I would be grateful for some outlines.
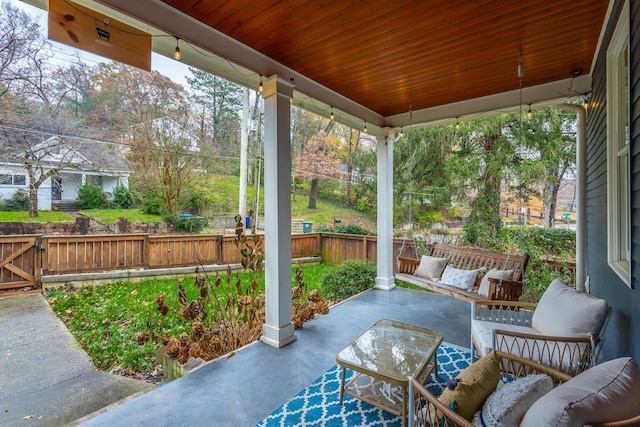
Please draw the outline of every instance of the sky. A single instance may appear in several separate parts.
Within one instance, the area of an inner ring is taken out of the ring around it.
[[[168,77],[175,82],[187,87],[186,75],[190,75],[187,65],[171,58],[164,57],[152,52],[151,68]],[[53,49],[54,59],[61,62],[74,63],[79,60],[88,64],[94,65],[100,62],[108,62],[111,60],[56,42],[50,41]],[[23,10],[33,17],[40,25],[46,38],[47,26],[47,11],[35,7],[18,0],[9,0],[10,4]]]

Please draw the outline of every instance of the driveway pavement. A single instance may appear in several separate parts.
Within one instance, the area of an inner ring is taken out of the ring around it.
[[[154,387],[149,383],[99,371],[94,368],[91,361],[64,325],[53,313],[42,294],[27,294],[0,298],[0,425],[26,427],[75,425],[107,407],[113,407],[129,396],[142,394]]]

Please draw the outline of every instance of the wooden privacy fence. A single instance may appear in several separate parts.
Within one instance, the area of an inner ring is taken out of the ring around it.
[[[234,236],[212,235],[182,235],[156,236],[131,234],[127,235],[52,236],[42,236],[42,273],[47,275],[104,271],[123,269],[145,269],[222,264],[233,264],[241,262],[241,254],[236,246]],[[319,252],[319,234],[291,235],[292,243],[292,258],[298,258],[308,256],[317,256]],[[264,247],[264,235],[258,236]]]
[[[147,270],[176,267],[236,264],[241,261],[241,255],[235,244],[233,235],[176,235],[160,236],[144,234],[114,234],[105,235],[42,236],[38,235],[0,236],[0,289],[16,288],[40,284],[40,275],[56,275],[74,273],[88,273],[127,269],[142,269]],[[323,233],[308,233],[291,235],[292,259],[321,255],[323,263],[338,264],[350,259],[377,261],[377,238],[373,236],[363,236]],[[394,239],[393,266],[396,273],[398,256],[415,257],[412,239]],[[263,244],[264,235],[258,235]],[[265,257],[269,256],[265,249]]]
[[[39,243],[38,236],[11,236],[0,238],[0,289],[14,289],[39,284],[40,280],[40,257],[37,256]]]

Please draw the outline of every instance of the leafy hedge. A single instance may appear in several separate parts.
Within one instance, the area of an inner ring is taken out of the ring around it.
[[[334,302],[338,302],[371,288],[375,285],[375,280],[377,273],[377,268],[375,263],[357,260],[346,260],[334,270],[324,274],[320,281],[322,293],[326,299]]]
[[[316,227],[315,230],[317,232],[324,232],[331,233],[346,234],[359,235],[372,236],[376,234],[360,226],[353,224],[341,224],[334,227],[324,225]]]
[[[87,182],[78,188],[77,195],[77,201],[79,206],[83,209],[96,209],[103,208],[107,206],[107,198],[101,187]]]
[[[29,194],[23,190],[17,189],[10,198],[5,201],[0,201],[0,206],[1,210],[6,211],[28,211],[30,207],[30,201]]]

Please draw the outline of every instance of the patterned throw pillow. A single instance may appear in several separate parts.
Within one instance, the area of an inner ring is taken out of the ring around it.
[[[447,266],[442,274],[441,283],[451,286],[469,291],[473,291],[474,286],[477,277],[480,272],[485,270],[484,268],[472,270],[459,269],[452,266]]]
[[[488,426],[497,427],[518,426],[528,409],[539,399],[553,389],[553,383],[551,378],[545,374],[528,375],[506,384],[498,387],[496,391],[488,397],[481,410],[477,412],[474,418],[473,423],[478,426]]]

